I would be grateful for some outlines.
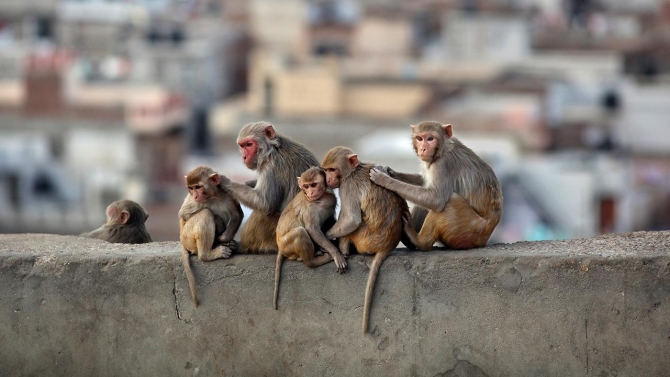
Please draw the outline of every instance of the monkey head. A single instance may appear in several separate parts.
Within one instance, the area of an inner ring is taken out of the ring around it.
[[[204,203],[206,202],[217,193],[216,187],[221,183],[221,179],[218,173],[217,173],[211,168],[205,166],[201,166],[192,170],[185,176],[186,184],[189,193],[196,203]]]
[[[325,172],[326,176],[326,180],[328,187],[332,189],[339,188],[340,184],[345,179],[359,166],[358,156],[349,148],[340,146],[332,149],[326,154],[322,162],[321,166]]]
[[[237,143],[240,149],[242,156],[243,162],[247,168],[254,170],[258,169],[264,162],[272,150],[272,145],[277,145],[276,137],[276,133],[271,123],[266,122],[249,123],[243,127],[238,134]]]
[[[438,122],[432,121],[421,122],[419,125],[411,125],[412,133],[412,141],[413,147],[417,155],[422,161],[430,163],[434,161],[440,157],[440,153],[445,143],[452,135],[452,127],[450,124],[444,125]]]
[[[111,225],[131,225],[144,224],[149,217],[145,210],[141,206],[135,202],[130,200],[119,200],[110,204],[106,209],[106,215],[107,219],[106,224]]]
[[[322,198],[326,189],[326,173],[319,167],[311,167],[302,174],[298,179],[298,184],[300,188],[304,193],[306,197],[309,201],[315,201]]]

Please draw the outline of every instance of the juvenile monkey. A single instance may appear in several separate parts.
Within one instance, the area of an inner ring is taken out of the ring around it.
[[[371,169],[370,179],[377,184],[395,192],[407,200],[421,207],[418,212],[429,211],[423,220],[415,213],[411,224],[406,224],[405,231],[414,245],[421,250],[429,250],[437,240],[452,249],[466,249],[485,246],[491,234],[501,219],[503,197],[499,182],[490,166],[457,139],[452,137],[452,125],[431,121],[411,126],[412,132],[413,148],[423,163],[423,175],[398,173],[390,169]],[[423,223],[418,234],[415,225]],[[381,170],[387,170],[387,174]]]
[[[188,193],[179,212],[180,240],[182,247],[182,263],[189,285],[193,301],[196,307],[199,305],[195,280],[189,261],[190,254],[195,254],[203,262],[230,257],[232,252],[236,247],[234,237],[243,219],[243,214],[240,204],[231,198],[226,191],[219,186],[221,181],[218,173],[206,166],[200,166],[190,171],[185,177]]]
[[[244,164],[250,169],[259,171],[257,179],[243,183],[231,182],[227,177],[222,177],[222,184],[234,199],[253,210],[241,230],[240,237],[241,253],[277,253],[276,227],[281,212],[300,190],[295,179],[311,166],[319,165],[317,159],[306,147],[286,137],[276,133],[272,125],[268,121],[246,124],[240,131],[237,140]]]
[[[282,262],[285,257],[291,260],[301,260],[309,267],[317,267],[334,260],[338,273],[344,273],[347,266],[346,260],[339,251],[323,233],[322,228],[327,220],[334,219],[335,209],[337,202],[335,195],[326,188],[326,174],[320,167],[311,167],[298,178],[298,183],[301,190],[282,212],[277,225],[277,242],[279,250],[277,254],[275,273],[274,309],[277,309],[277,304]],[[329,253],[315,257],[315,243]]]
[[[84,237],[99,239],[113,243],[125,243],[136,244],[152,242],[151,237],[145,227],[145,223],[149,216],[145,210],[136,202],[129,200],[119,200],[110,204],[106,209],[106,221],[101,227],[93,231],[81,234]]]
[[[326,234],[328,239],[339,238],[339,249],[347,257],[352,243],[359,253],[375,254],[370,270],[366,288],[362,328],[365,334],[368,330],[368,322],[373,291],[380,267],[382,263],[400,241],[403,228],[403,213],[408,211],[407,204],[403,199],[396,194],[371,182],[369,176],[372,164],[359,162],[358,157],[351,149],[344,147],[335,147],[327,153],[321,164],[326,173],[327,186],[332,189],[338,188],[341,201],[341,210],[336,223]]]

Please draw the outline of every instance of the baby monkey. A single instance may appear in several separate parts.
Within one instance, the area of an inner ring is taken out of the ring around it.
[[[182,247],[182,262],[189,285],[193,301],[197,308],[199,301],[197,295],[194,276],[190,266],[189,259],[190,254],[195,254],[203,262],[224,258],[229,258],[236,247],[235,241],[233,239],[243,219],[243,214],[240,204],[236,201],[220,186],[221,178],[212,168],[201,166],[192,170],[185,176],[188,193],[179,212],[180,236]]]
[[[282,262],[285,257],[291,260],[301,260],[309,267],[317,267],[334,260],[336,265],[337,272],[344,273],[347,267],[346,260],[340,252],[325,235],[322,228],[326,222],[334,223],[335,208],[337,203],[335,195],[326,188],[326,176],[324,170],[319,167],[311,167],[298,178],[298,185],[301,190],[292,200],[283,211],[279,219],[276,230],[278,249],[275,272],[274,308],[277,309],[278,294]],[[315,250],[315,244],[328,253],[319,255]]]

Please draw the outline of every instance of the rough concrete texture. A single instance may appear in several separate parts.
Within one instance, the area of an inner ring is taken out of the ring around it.
[[[363,294],[371,256],[351,256],[349,272],[338,276],[332,263],[313,270],[298,262],[285,261],[278,310],[272,309],[274,256],[243,256],[206,263],[192,259],[202,304],[194,309],[180,261],[180,245],[174,241],[141,245],[121,245],[70,236],[31,234],[0,235],[0,376],[494,376],[667,376],[670,370],[670,232],[638,232],[580,240],[503,244],[470,251],[395,252],[383,263],[372,305],[370,335],[361,334]]]

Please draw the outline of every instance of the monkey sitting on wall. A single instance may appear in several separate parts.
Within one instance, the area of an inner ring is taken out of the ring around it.
[[[101,227],[93,231],[82,234],[79,236],[98,239],[113,243],[121,243],[138,244],[152,242],[151,236],[147,231],[145,227],[145,223],[149,216],[145,210],[136,202],[129,200],[119,200],[110,204],[106,209],[106,221]]]
[[[222,184],[232,197],[253,210],[240,232],[240,248],[242,253],[276,253],[278,249],[276,239],[276,226],[281,212],[300,191],[297,185],[296,177],[312,166],[318,166],[316,158],[306,147],[276,132],[271,124],[263,121],[245,125],[239,132],[237,141],[245,167],[258,171],[258,179],[242,183],[232,182],[227,178],[222,176]]]
[[[236,201],[219,185],[221,181],[220,175],[210,168],[205,166],[200,166],[190,171],[185,177],[188,193],[179,212],[180,240],[182,247],[182,262],[189,285],[193,301],[196,307],[199,305],[194,276],[190,266],[189,259],[190,254],[195,254],[203,262],[224,258],[229,258],[236,247],[235,241],[233,239],[243,219],[243,213],[240,204]]]
[[[337,203],[335,195],[326,188],[326,174],[320,167],[311,167],[298,178],[298,184],[301,190],[281,213],[276,230],[279,251],[277,255],[275,273],[274,308],[277,309],[277,303],[282,262],[285,257],[291,260],[299,260],[309,267],[317,267],[334,260],[339,273],[345,272],[347,265],[346,260],[340,252],[324,234],[322,228],[328,220],[334,222],[335,207]],[[315,244],[329,253],[315,256]]]
[[[341,201],[341,209],[336,223],[325,235],[330,239],[339,238],[339,249],[345,256],[349,255],[350,246],[353,245],[359,253],[374,254],[373,260],[366,285],[362,328],[364,333],[367,333],[373,290],[381,264],[398,244],[403,233],[403,214],[409,210],[406,201],[396,194],[378,185],[372,184],[369,175],[373,164],[360,162],[351,149],[344,147],[335,147],[326,154],[321,164],[326,173],[327,186],[332,189],[338,188]]]
[[[405,231],[414,245],[421,250],[430,250],[437,240],[452,249],[467,249],[486,245],[491,234],[501,219],[503,198],[499,182],[490,166],[458,140],[452,137],[452,126],[432,121],[427,121],[411,127],[413,147],[417,155],[423,162],[423,174],[408,174],[396,172],[389,168],[374,169],[370,170],[370,180],[394,192],[417,205],[412,213],[411,223],[406,219]]]

